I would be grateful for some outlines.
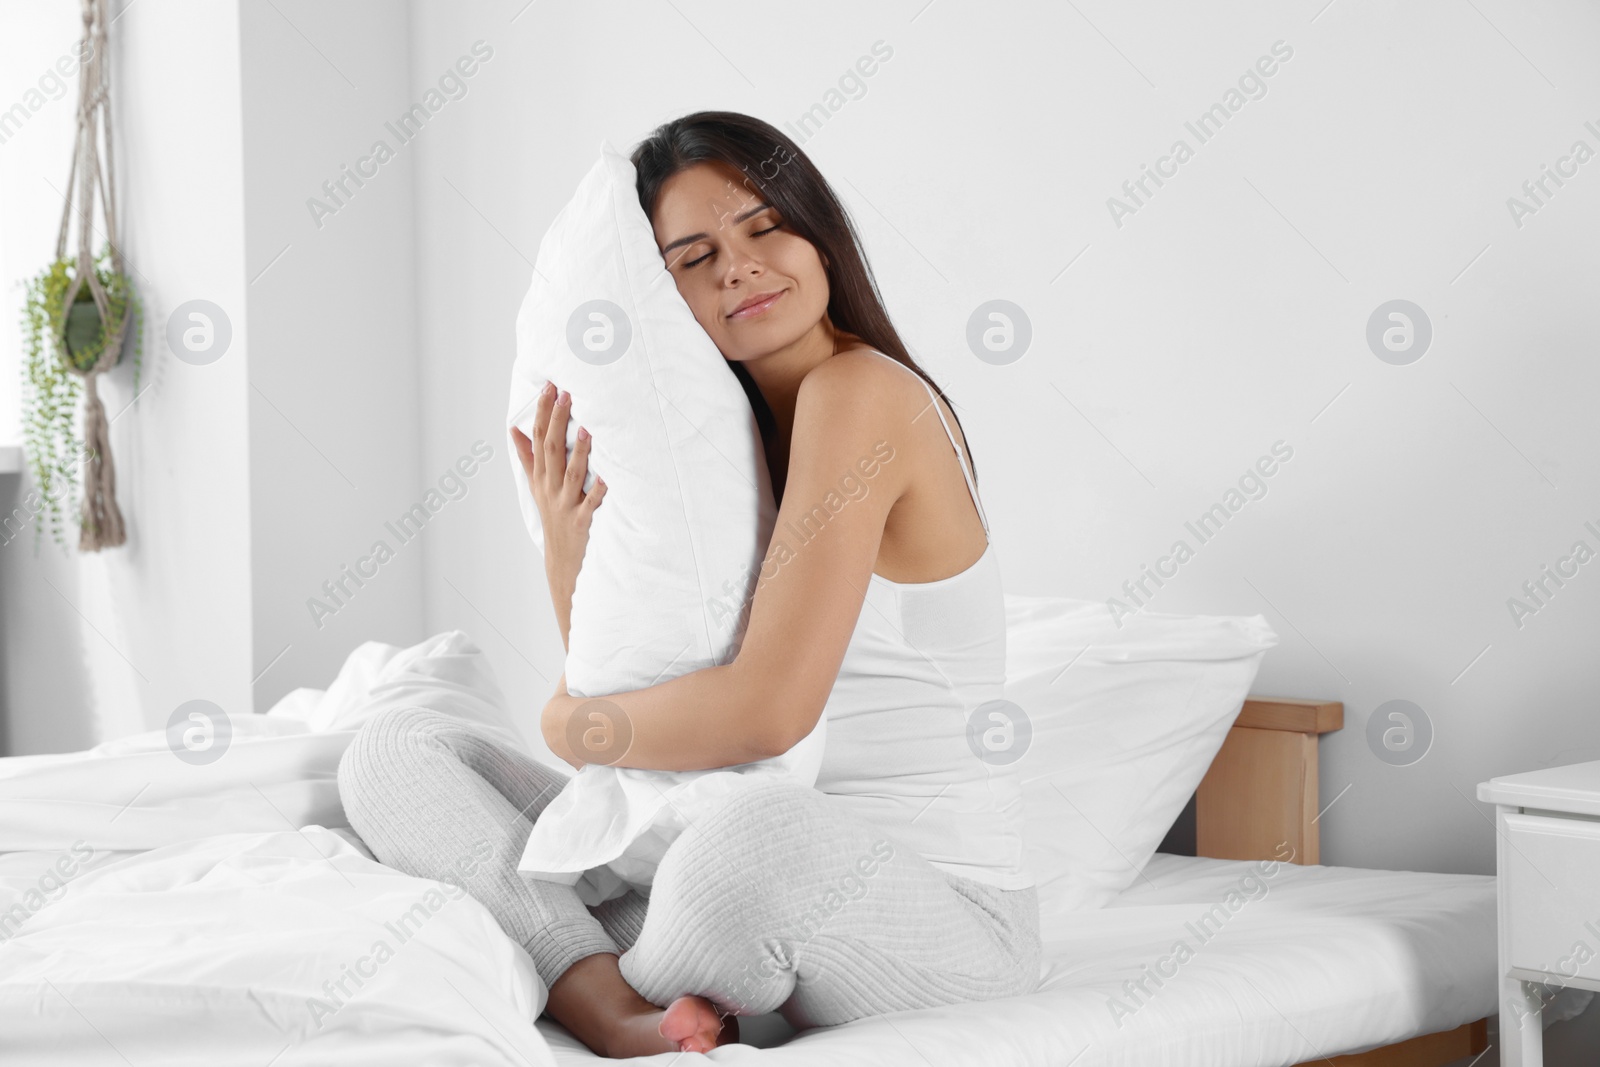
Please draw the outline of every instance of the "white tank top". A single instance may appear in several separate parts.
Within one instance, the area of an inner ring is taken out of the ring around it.
[[[872,574],[858,620],[824,711],[827,718],[826,747],[815,788],[840,798],[850,812],[880,827],[940,869],[1009,891],[1035,884],[1023,850],[1020,779],[1016,765],[979,757],[984,745],[969,742],[969,719],[979,707],[1003,697],[1005,674],[1005,610],[997,558],[991,541],[980,558],[960,574],[928,583],[898,583]],[[923,382],[953,448],[987,536],[989,528],[967,461],[927,382]],[[978,716],[977,734],[994,725],[984,714]],[[878,352],[912,374],[910,368]]]

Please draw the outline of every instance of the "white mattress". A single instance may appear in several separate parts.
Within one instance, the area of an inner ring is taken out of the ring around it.
[[[1279,865],[1265,892],[1212,923],[1205,944],[1189,929],[1256,864],[1156,854],[1143,877],[1105,910],[1082,913],[1046,932],[1046,959],[1041,987],[1029,997],[894,1014],[796,1035],[779,1047],[723,1046],[709,1057],[724,1064],[926,1067],[930,1064],[1128,1067],[1271,1067],[1361,1050],[1482,1018],[1497,1011],[1495,971],[1495,898],[1493,877]],[[1133,1006],[1122,985],[1170,954],[1180,938],[1194,947],[1193,956],[1174,969],[1131,1016],[1116,1017],[1108,1005],[1114,996]],[[602,1062],[547,1018],[538,1023],[561,1064],[608,1062],[667,1064],[669,1056]],[[793,1032],[778,1017],[742,1020],[742,1035],[770,1041]]]

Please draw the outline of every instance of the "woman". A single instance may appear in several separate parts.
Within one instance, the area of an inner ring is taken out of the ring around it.
[[[780,1010],[797,1027],[839,1024],[866,1015],[1028,993],[1039,980],[1039,906],[1020,840],[1020,788],[1012,766],[987,746],[1004,680],[1004,611],[998,568],[958,421],[891,327],[847,216],[826,182],[793,142],[770,125],[740,114],[702,111],[662,126],[634,152],[640,198],[676,287],[745,387],[762,432],[782,531],[809,530],[805,544],[776,536],[734,661],[608,698],[632,723],[632,743],[614,765],[677,770],[729,766],[783,753],[828,714],[827,752],[815,789],[779,781],[757,781],[683,833],[664,856],[647,899],[632,893],[587,910],[570,887],[523,878],[514,870],[530,827],[566,776],[496,745],[456,719],[415,708],[373,720],[356,738],[340,767],[340,789],[352,824],[382,862],[426,877],[449,871],[527,948],[550,992],[546,1010],[596,1053],[613,1057],[709,1049],[738,1037],[734,1015]],[[532,438],[513,435],[544,525],[547,577],[565,642],[575,581],[603,484],[582,492],[590,443],[583,430],[569,461],[565,447],[570,398],[550,387],[539,403]],[[551,750],[577,768],[585,761],[567,742],[568,719],[582,702],[562,682],[540,720]],[[481,865],[457,861],[488,844],[492,858]]]

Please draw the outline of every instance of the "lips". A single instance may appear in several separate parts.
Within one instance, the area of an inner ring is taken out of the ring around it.
[[[751,318],[762,314],[773,306],[785,291],[778,290],[772,292],[754,294],[742,303],[731,313],[727,317],[731,319],[741,320]]]

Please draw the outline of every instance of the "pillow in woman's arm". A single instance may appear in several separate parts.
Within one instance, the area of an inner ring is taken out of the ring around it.
[[[729,660],[737,649],[743,614],[771,534],[775,508],[758,432],[749,402],[719,350],[694,318],[667,271],[635,189],[633,164],[607,143],[570,203],[556,216],[540,247],[534,275],[517,320],[518,353],[513,369],[508,424],[530,432],[538,392],[548,380],[572,394],[569,449],[581,424],[594,436],[586,489],[598,472],[609,486],[605,504],[596,511],[573,598],[566,676],[569,692],[585,697],[648,686],[663,679]],[[541,522],[520,466],[511,464],[522,513],[533,542],[543,550]]]
[[[542,240],[530,290],[519,312],[508,424],[530,432],[538,393],[549,380],[572,395],[568,450],[581,424],[593,435],[586,490],[597,473],[608,483],[605,503],[595,511],[572,602],[565,682],[570,694],[591,697],[644,688],[695,670],[730,662],[737,653],[776,513],[755,417],[738,381],[677,290],[638,199],[632,162],[608,145]],[[518,869],[577,886],[584,903],[595,904],[633,885],[648,885],[661,855],[678,832],[734,783],[730,773],[652,771],[591,763],[582,768],[536,820]],[[811,735],[781,758],[741,766],[740,774],[789,774],[811,785],[821,764],[822,723]],[[541,521],[519,464],[511,467],[528,532],[543,551]]]

